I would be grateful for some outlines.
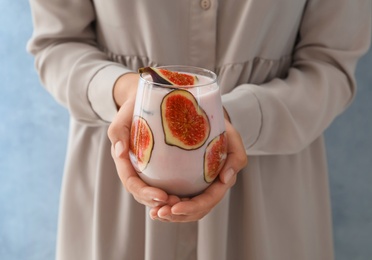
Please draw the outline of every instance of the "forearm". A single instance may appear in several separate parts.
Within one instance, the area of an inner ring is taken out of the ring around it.
[[[113,96],[114,85],[118,78],[129,71],[123,66],[108,60],[107,56],[99,49],[95,40],[95,32],[92,24],[95,19],[94,12],[91,1],[59,1],[35,0],[30,2],[34,23],[34,30],[33,35],[28,44],[28,49],[35,57],[35,65],[42,83],[58,102],[65,106],[73,117],[82,122],[89,124],[104,124],[112,120],[117,111]],[[66,4],[66,8],[57,8],[62,2]]]
[[[291,67],[286,78],[277,78],[271,81],[260,85],[244,84],[237,87],[231,92],[223,95],[223,103],[230,116],[233,125],[241,133],[247,153],[252,155],[269,154],[288,154],[300,151],[321,135],[324,130],[330,125],[334,118],[342,112],[349,105],[355,94],[355,83],[354,74],[357,61],[368,49],[370,42],[370,30],[371,18],[369,1],[361,1],[352,4],[346,1],[339,3],[339,10],[328,19],[329,9],[333,6],[331,1],[310,1],[301,26],[300,38],[294,52]],[[343,33],[334,33],[342,29]],[[317,15],[309,14],[318,11]]]

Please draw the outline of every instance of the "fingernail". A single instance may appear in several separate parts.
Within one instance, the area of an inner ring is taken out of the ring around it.
[[[155,220],[159,217],[157,215],[151,214],[151,213],[150,211],[149,215],[152,220]]]
[[[173,216],[171,215],[166,215],[161,218],[165,220],[172,221],[173,220]]]
[[[166,202],[158,198],[153,198],[154,201],[159,202]]]
[[[124,147],[122,142],[120,141],[116,142],[116,143],[114,147],[115,152],[115,156],[118,158],[122,155],[124,151]]]
[[[224,181],[225,179],[225,184],[229,182],[232,178],[234,174],[234,170],[231,168],[227,170],[224,175],[225,175]]]

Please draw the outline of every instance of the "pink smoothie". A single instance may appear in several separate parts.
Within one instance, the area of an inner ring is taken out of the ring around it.
[[[172,91],[172,88],[156,87],[152,85],[150,76],[143,76],[147,80],[141,79],[138,88],[137,99],[134,111],[134,116],[140,116],[146,120],[153,133],[154,144],[150,160],[145,169],[139,172],[139,176],[147,183],[152,186],[161,188],[170,194],[175,194],[181,196],[191,196],[199,193],[210,185],[204,178],[204,155],[206,147],[211,140],[225,131],[225,126],[219,88],[217,82],[205,76],[198,75],[198,87],[191,87],[183,88],[193,94],[199,105],[205,112],[209,120],[210,128],[210,132],[208,138],[202,146],[194,150],[186,150],[166,143],[162,122],[161,113],[161,103],[165,95]],[[135,167],[135,160],[132,161]]]

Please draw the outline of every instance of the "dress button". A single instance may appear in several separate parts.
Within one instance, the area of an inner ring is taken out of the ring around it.
[[[200,4],[202,8],[202,9],[206,10],[210,8],[211,4],[211,0],[201,0]]]

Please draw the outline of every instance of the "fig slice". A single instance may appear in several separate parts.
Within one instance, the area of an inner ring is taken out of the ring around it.
[[[175,146],[185,150],[194,150],[199,148],[204,145],[210,134],[210,125],[208,117],[204,110],[199,105],[196,99],[189,91],[181,89],[175,89],[164,96],[164,97],[161,103],[161,114],[163,129],[165,137],[165,141],[168,145]]]
[[[133,119],[132,123],[130,137],[131,135],[130,142],[130,151],[131,157],[134,161],[134,165],[137,170],[141,172],[146,168],[150,160],[152,153],[154,145],[154,140],[152,131],[146,120],[142,117],[136,115]]]
[[[217,136],[210,141],[207,146],[204,156],[204,179],[207,183],[211,183],[217,177],[223,166],[225,162],[227,155],[227,139],[226,132],[224,132]]]
[[[198,77],[194,75],[178,72],[160,68],[150,67],[139,68],[139,73],[145,73],[145,72],[150,74],[154,82],[162,84],[172,85],[185,86],[190,86],[195,85],[198,81]]]

